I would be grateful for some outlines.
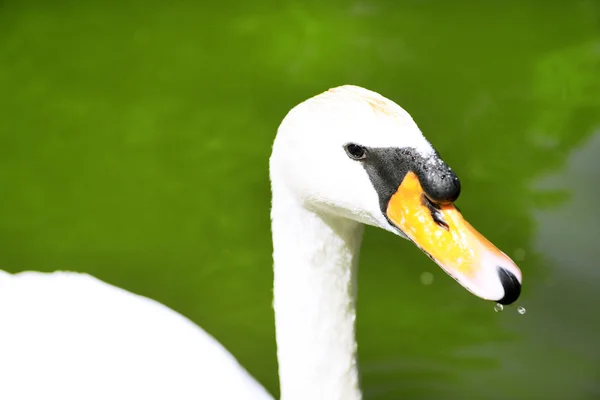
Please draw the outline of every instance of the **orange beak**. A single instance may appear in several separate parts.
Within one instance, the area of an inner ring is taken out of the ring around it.
[[[484,299],[510,303],[518,298],[522,277],[521,272],[514,262],[469,224],[453,204],[438,205],[431,202],[426,196],[416,175],[409,171],[396,192],[391,198],[387,208],[387,218],[423,251],[433,259],[439,266],[471,292]]]

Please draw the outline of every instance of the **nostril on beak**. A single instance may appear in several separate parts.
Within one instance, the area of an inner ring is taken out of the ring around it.
[[[501,267],[497,268],[502,285],[504,289],[504,297],[497,302],[504,305],[508,305],[513,303],[519,298],[521,291],[521,284],[515,275],[505,269]]]

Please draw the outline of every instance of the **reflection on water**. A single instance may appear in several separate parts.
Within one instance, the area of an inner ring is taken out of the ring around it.
[[[600,198],[600,186],[596,185],[600,180],[600,127],[595,135],[572,153],[564,169],[559,173],[544,177],[538,183],[538,188],[542,190],[561,191],[568,195],[564,203],[548,210],[542,209],[536,212],[538,231],[534,241],[536,249],[543,254],[545,259],[550,261],[549,271],[552,276],[547,279],[547,284],[552,285],[567,278],[585,283],[600,280],[600,271],[595,264],[600,255],[600,248],[596,239],[600,229],[598,224],[600,213],[596,199]]]
[[[600,392],[600,348],[597,341],[600,336],[600,322],[594,310],[598,300],[598,285],[600,281],[600,272],[597,267],[600,256],[600,248],[598,244],[600,212],[595,200],[600,197],[600,188],[597,184],[600,180],[600,129],[593,137],[572,153],[564,169],[559,173],[544,178],[538,183],[543,189],[565,191],[569,199],[556,208],[536,212],[538,232],[535,237],[534,248],[542,255],[546,269],[544,282],[536,288],[530,304],[541,307],[535,329],[545,329],[546,334],[540,338],[542,344],[568,356],[560,367],[555,363],[553,380],[571,386],[571,393],[588,393],[588,398],[596,398]],[[565,371],[573,367],[578,371],[577,378],[570,382],[564,376]]]
[[[145,4],[134,2],[23,2],[7,0],[0,17],[0,88],[0,265],[10,271],[70,269],[89,272],[119,286],[152,297],[189,316],[222,341],[274,394],[278,391],[271,307],[271,257],[267,161],[277,124],[294,104],[331,86],[352,82],[378,91],[404,105],[460,177],[464,188],[458,203],[467,219],[521,265],[524,274],[523,317],[511,306],[501,313],[464,291],[408,242],[374,229],[367,229],[361,262],[358,331],[362,380],[367,398],[584,399],[598,397],[598,321],[589,308],[600,302],[597,239],[598,162],[600,114],[600,60],[599,3],[595,1],[484,3],[473,0],[448,3],[415,0],[354,2],[244,2],[203,5],[191,1]]]

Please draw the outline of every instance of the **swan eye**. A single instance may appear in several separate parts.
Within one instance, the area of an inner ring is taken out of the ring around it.
[[[346,152],[348,156],[352,159],[357,160],[361,160],[366,158],[366,149],[363,147],[359,145],[353,143],[349,143],[344,146]]]

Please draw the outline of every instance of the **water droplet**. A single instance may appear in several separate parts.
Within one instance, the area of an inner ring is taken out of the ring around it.
[[[431,285],[433,282],[434,277],[432,273],[428,272],[422,272],[420,276],[420,280],[423,285]]]
[[[523,315],[524,314],[526,313],[526,309],[523,307],[518,307],[518,313]]]
[[[497,303],[494,308],[494,311],[499,312],[501,312],[503,309],[504,308],[502,304],[498,303]]]

